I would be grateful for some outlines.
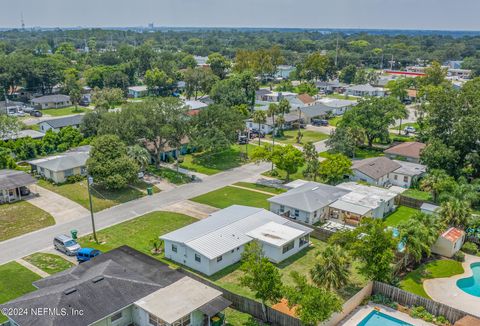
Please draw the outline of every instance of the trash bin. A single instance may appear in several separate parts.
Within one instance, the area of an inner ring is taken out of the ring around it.
[[[147,194],[149,195],[153,195],[153,187],[147,187]]]
[[[76,240],[77,238],[78,231],[76,229],[72,229],[70,232],[73,239]]]

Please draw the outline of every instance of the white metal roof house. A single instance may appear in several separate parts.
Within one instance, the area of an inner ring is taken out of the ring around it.
[[[145,97],[148,93],[148,89],[147,86],[143,85],[139,85],[141,86],[132,86],[127,88],[128,93],[128,97],[135,98]]]
[[[346,93],[347,95],[363,97],[368,96],[376,96],[381,97],[385,96],[385,90],[382,88],[375,87],[370,85],[371,84],[366,84],[362,85],[356,85],[350,86],[346,88]]]
[[[270,212],[264,209],[238,205],[234,205],[212,214],[207,218],[160,237],[165,243],[165,257],[196,270],[206,275],[211,275],[241,260],[241,255],[246,244],[255,240],[261,243],[265,256],[275,263],[280,262],[308,246],[311,229]]]
[[[345,113],[348,109],[356,105],[358,103],[355,101],[347,100],[343,99],[327,98],[322,98],[317,102],[321,103],[326,106],[331,108],[332,110],[331,109],[332,114],[336,115],[340,115]]]

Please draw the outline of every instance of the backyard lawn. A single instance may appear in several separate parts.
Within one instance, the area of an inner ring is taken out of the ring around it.
[[[407,274],[400,283],[400,288],[404,290],[418,295],[430,299],[423,286],[423,281],[427,279],[451,277],[455,275],[465,273],[461,263],[453,260],[443,259],[445,260],[436,260],[422,265],[415,270]]]
[[[99,188],[94,186],[91,190],[93,206],[93,210],[97,212],[113,206],[139,198],[146,194],[134,188],[128,188],[117,191],[111,191]],[[86,180],[70,184],[55,185],[45,180],[39,180],[38,185],[76,202],[89,210],[89,200]]]
[[[0,303],[4,303],[37,289],[31,284],[35,281],[39,280],[41,277],[16,262],[11,262],[0,266]],[[0,323],[4,322],[8,319],[0,313]]]
[[[226,326],[257,326],[262,325],[264,324],[259,324],[256,319],[252,316],[246,313],[241,312],[232,308],[228,307],[229,308],[226,308],[224,312],[226,317]]]
[[[281,188],[277,188],[264,185],[255,183],[242,182],[238,182],[233,185],[235,185],[251,189],[267,192],[274,194],[280,194],[285,192],[288,190]]]
[[[40,111],[45,115],[48,115],[56,117],[78,114],[87,112],[87,110],[91,110],[84,107],[78,106],[76,110],[74,106],[69,107],[54,109],[44,109]]]
[[[394,212],[386,217],[385,220],[386,225],[394,227],[401,223],[401,222],[406,221],[409,219],[414,215],[420,211],[417,209],[412,208],[404,206],[399,206]]]
[[[197,221],[195,218],[182,214],[170,212],[156,211],[113,226],[97,232],[97,236],[100,244],[96,244],[93,240],[93,236],[89,235],[79,238],[79,242],[82,247],[92,247],[105,252],[123,245],[127,245],[146,254],[151,255],[152,241],[162,235],[183,227]],[[154,257],[159,258],[163,257],[159,255]]]
[[[24,234],[56,224],[53,217],[48,213],[25,201],[20,201],[15,203],[0,205],[0,241],[2,241]]]
[[[423,191],[416,189],[407,189],[406,191],[402,193],[402,195],[408,197],[421,200],[428,201],[432,201],[432,197],[430,192]]]
[[[308,130],[301,130],[303,136],[301,140],[301,144],[305,144],[309,142],[316,142],[324,140],[330,137],[329,135],[319,132]],[[285,130],[283,136],[279,136],[275,137],[275,142],[280,142],[286,144],[297,144],[296,139],[298,130]],[[267,135],[266,138],[270,140],[272,139],[271,135]]]
[[[43,253],[38,252],[23,258],[26,261],[37,267],[45,272],[49,274],[54,274],[65,270],[74,266],[74,264],[58,255],[55,254]]]
[[[273,197],[269,195],[251,191],[228,186],[223,188],[222,188],[191,199],[192,201],[208,205],[219,208],[225,208],[235,204],[240,205],[252,206],[257,207],[268,209],[270,204],[267,201],[268,198]]]
[[[226,170],[240,166],[248,161],[243,157],[246,150],[246,145],[233,145],[230,149],[217,153],[194,153],[183,156],[183,161],[180,165],[182,168],[208,175],[212,175]],[[251,142],[248,146],[248,151],[253,150],[253,146],[257,146]]]

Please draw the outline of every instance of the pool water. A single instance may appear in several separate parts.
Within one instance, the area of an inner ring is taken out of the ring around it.
[[[388,315],[375,310],[374,310],[368,314],[357,326],[414,326],[410,324],[398,319]]]
[[[471,270],[472,268],[473,275],[470,277],[457,280],[457,285],[460,289],[469,294],[478,297],[480,297],[480,262],[478,262],[470,265]]]

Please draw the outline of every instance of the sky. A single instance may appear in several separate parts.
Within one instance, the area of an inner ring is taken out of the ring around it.
[[[150,22],[157,26],[182,27],[271,27],[294,28],[362,28],[385,29],[423,29],[446,30],[480,30],[480,20],[477,15],[480,11],[480,0],[13,0],[0,0],[0,27],[20,27],[22,12],[26,27],[120,27],[147,26]]]

